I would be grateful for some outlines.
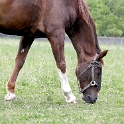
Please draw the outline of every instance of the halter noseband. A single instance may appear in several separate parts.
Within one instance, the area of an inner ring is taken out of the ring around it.
[[[101,75],[102,75],[102,70],[101,70],[101,73],[100,73],[98,82],[95,81],[95,79],[94,79],[94,71],[96,68],[100,68],[101,69],[102,68],[102,65],[101,62],[96,61],[96,58],[97,58],[98,54],[96,53],[95,57],[94,58],[93,61],[89,65],[81,74],[79,74],[79,76],[77,77],[78,80],[82,74],[83,75],[88,69],[91,69],[91,77],[92,77],[92,79],[91,82],[86,86],[82,90],[79,85],[79,93],[81,94],[81,93],[83,93],[86,89],[88,89],[89,87],[92,87],[92,86],[97,86],[98,91],[100,91],[100,88],[101,88]],[[89,79],[89,78],[88,78]],[[79,84],[79,83],[78,83]],[[81,89],[81,90],[80,90]]]

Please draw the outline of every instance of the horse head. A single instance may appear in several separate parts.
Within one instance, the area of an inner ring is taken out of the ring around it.
[[[83,98],[82,98],[85,102],[93,104],[94,103],[95,103],[98,97],[98,94],[101,88],[101,84],[102,70],[103,61],[102,58],[107,55],[108,50],[106,50],[100,53],[101,54],[97,54],[93,57],[95,58],[90,62],[88,62],[82,63],[77,66],[76,71],[77,78],[79,82],[79,93],[83,93]]]

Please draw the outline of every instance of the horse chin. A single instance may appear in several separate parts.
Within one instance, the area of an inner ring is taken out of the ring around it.
[[[97,97],[96,97],[93,95],[85,95],[87,96],[83,96],[82,99],[87,103],[93,104],[97,101]]]

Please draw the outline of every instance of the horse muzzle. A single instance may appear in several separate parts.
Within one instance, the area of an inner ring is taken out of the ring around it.
[[[86,103],[94,104],[96,102],[97,98],[96,96],[92,95],[87,95],[82,98]]]

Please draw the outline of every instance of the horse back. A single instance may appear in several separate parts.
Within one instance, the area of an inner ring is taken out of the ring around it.
[[[75,9],[73,8],[71,0],[6,0],[3,2],[0,1],[0,32],[7,34],[22,35],[27,34],[32,35],[30,34],[35,34],[39,35],[40,34],[39,32],[45,33],[46,29],[50,29],[52,27],[54,27],[53,31],[55,28],[64,27],[66,28],[70,23],[70,20],[72,23],[74,19],[75,21]]]

